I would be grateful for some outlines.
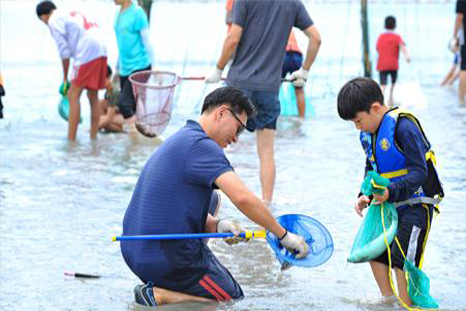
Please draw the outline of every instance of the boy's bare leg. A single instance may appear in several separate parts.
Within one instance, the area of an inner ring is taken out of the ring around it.
[[[388,272],[389,274],[388,266],[384,264],[375,261],[371,261],[370,264],[373,274],[378,286],[382,296],[387,297],[394,295],[393,291],[390,285],[389,277]]]
[[[297,88],[299,87],[295,87],[295,92],[298,110],[299,117],[304,118],[305,116],[305,98],[304,89],[303,87]]]
[[[274,188],[276,171],[275,167],[274,154],[274,148],[275,130],[269,129],[265,129],[261,130],[257,130],[257,149],[259,157],[260,163],[260,177],[262,192],[262,198],[264,202],[270,203],[272,200]]]
[[[91,108],[91,123],[90,138],[92,139],[96,139],[97,133],[99,128],[100,110],[98,98],[98,91],[96,90],[88,90],[87,93],[88,98],[90,102]]]
[[[443,86],[447,84],[449,84],[449,82],[455,75],[456,65],[454,64],[443,80],[440,85]]]
[[[161,288],[155,287],[153,289],[155,299],[158,305],[170,304],[186,302],[210,302],[212,303],[217,301],[202,297],[194,296],[190,295]]]
[[[397,284],[399,295],[399,296],[403,302],[409,306],[411,306],[412,302],[408,294],[407,283],[407,282],[404,271],[398,268],[395,268],[395,271],[397,280]]]
[[[80,106],[79,99],[83,88],[79,87],[72,83],[68,93],[69,105],[68,129],[68,140],[72,140],[72,141],[76,140],[76,135],[80,117]]]

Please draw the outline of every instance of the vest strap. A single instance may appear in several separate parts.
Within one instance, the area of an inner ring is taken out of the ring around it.
[[[428,204],[433,205],[435,206],[439,204],[442,199],[442,198],[421,197],[415,197],[417,198],[411,198],[407,200],[399,202],[397,202],[394,204],[396,208],[397,207],[405,205],[424,204]]]
[[[408,172],[408,170],[406,169],[401,169],[399,170],[380,174],[381,176],[389,179],[399,177],[407,174]]]

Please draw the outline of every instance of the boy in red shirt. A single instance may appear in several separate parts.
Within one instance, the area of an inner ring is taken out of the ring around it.
[[[400,35],[396,34],[394,31],[396,27],[396,19],[392,16],[387,16],[385,20],[385,28],[387,31],[381,34],[378,39],[376,47],[379,54],[377,65],[377,69],[380,74],[380,84],[383,93],[385,91],[387,84],[387,78],[389,74],[391,76],[392,86],[390,93],[388,104],[389,106],[393,106],[393,92],[397,77],[399,53],[400,47],[407,61],[409,64],[410,59],[407,51],[405,47],[405,44]]]

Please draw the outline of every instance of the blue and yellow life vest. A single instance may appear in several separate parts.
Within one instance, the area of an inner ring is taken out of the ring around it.
[[[366,132],[361,132],[360,139],[364,150],[373,168],[377,173],[393,182],[397,181],[408,173],[404,153],[396,141],[396,129],[399,118],[407,118],[413,122],[420,130],[426,150],[426,160],[428,168],[428,177],[425,183],[407,200],[394,204],[398,207],[422,203],[431,204],[437,206],[444,195],[435,167],[435,156],[430,144],[419,122],[415,116],[408,111],[397,108],[393,108],[386,112],[381,121],[378,131],[373,134]]]

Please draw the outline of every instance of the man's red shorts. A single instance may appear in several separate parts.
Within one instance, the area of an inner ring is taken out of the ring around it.
[[[105,82],[107,74],[107,57],[100,57],[96,59],[78,66],[74,66],[71,82],[75,85],[86,89],[97,90],[105,88]]]

